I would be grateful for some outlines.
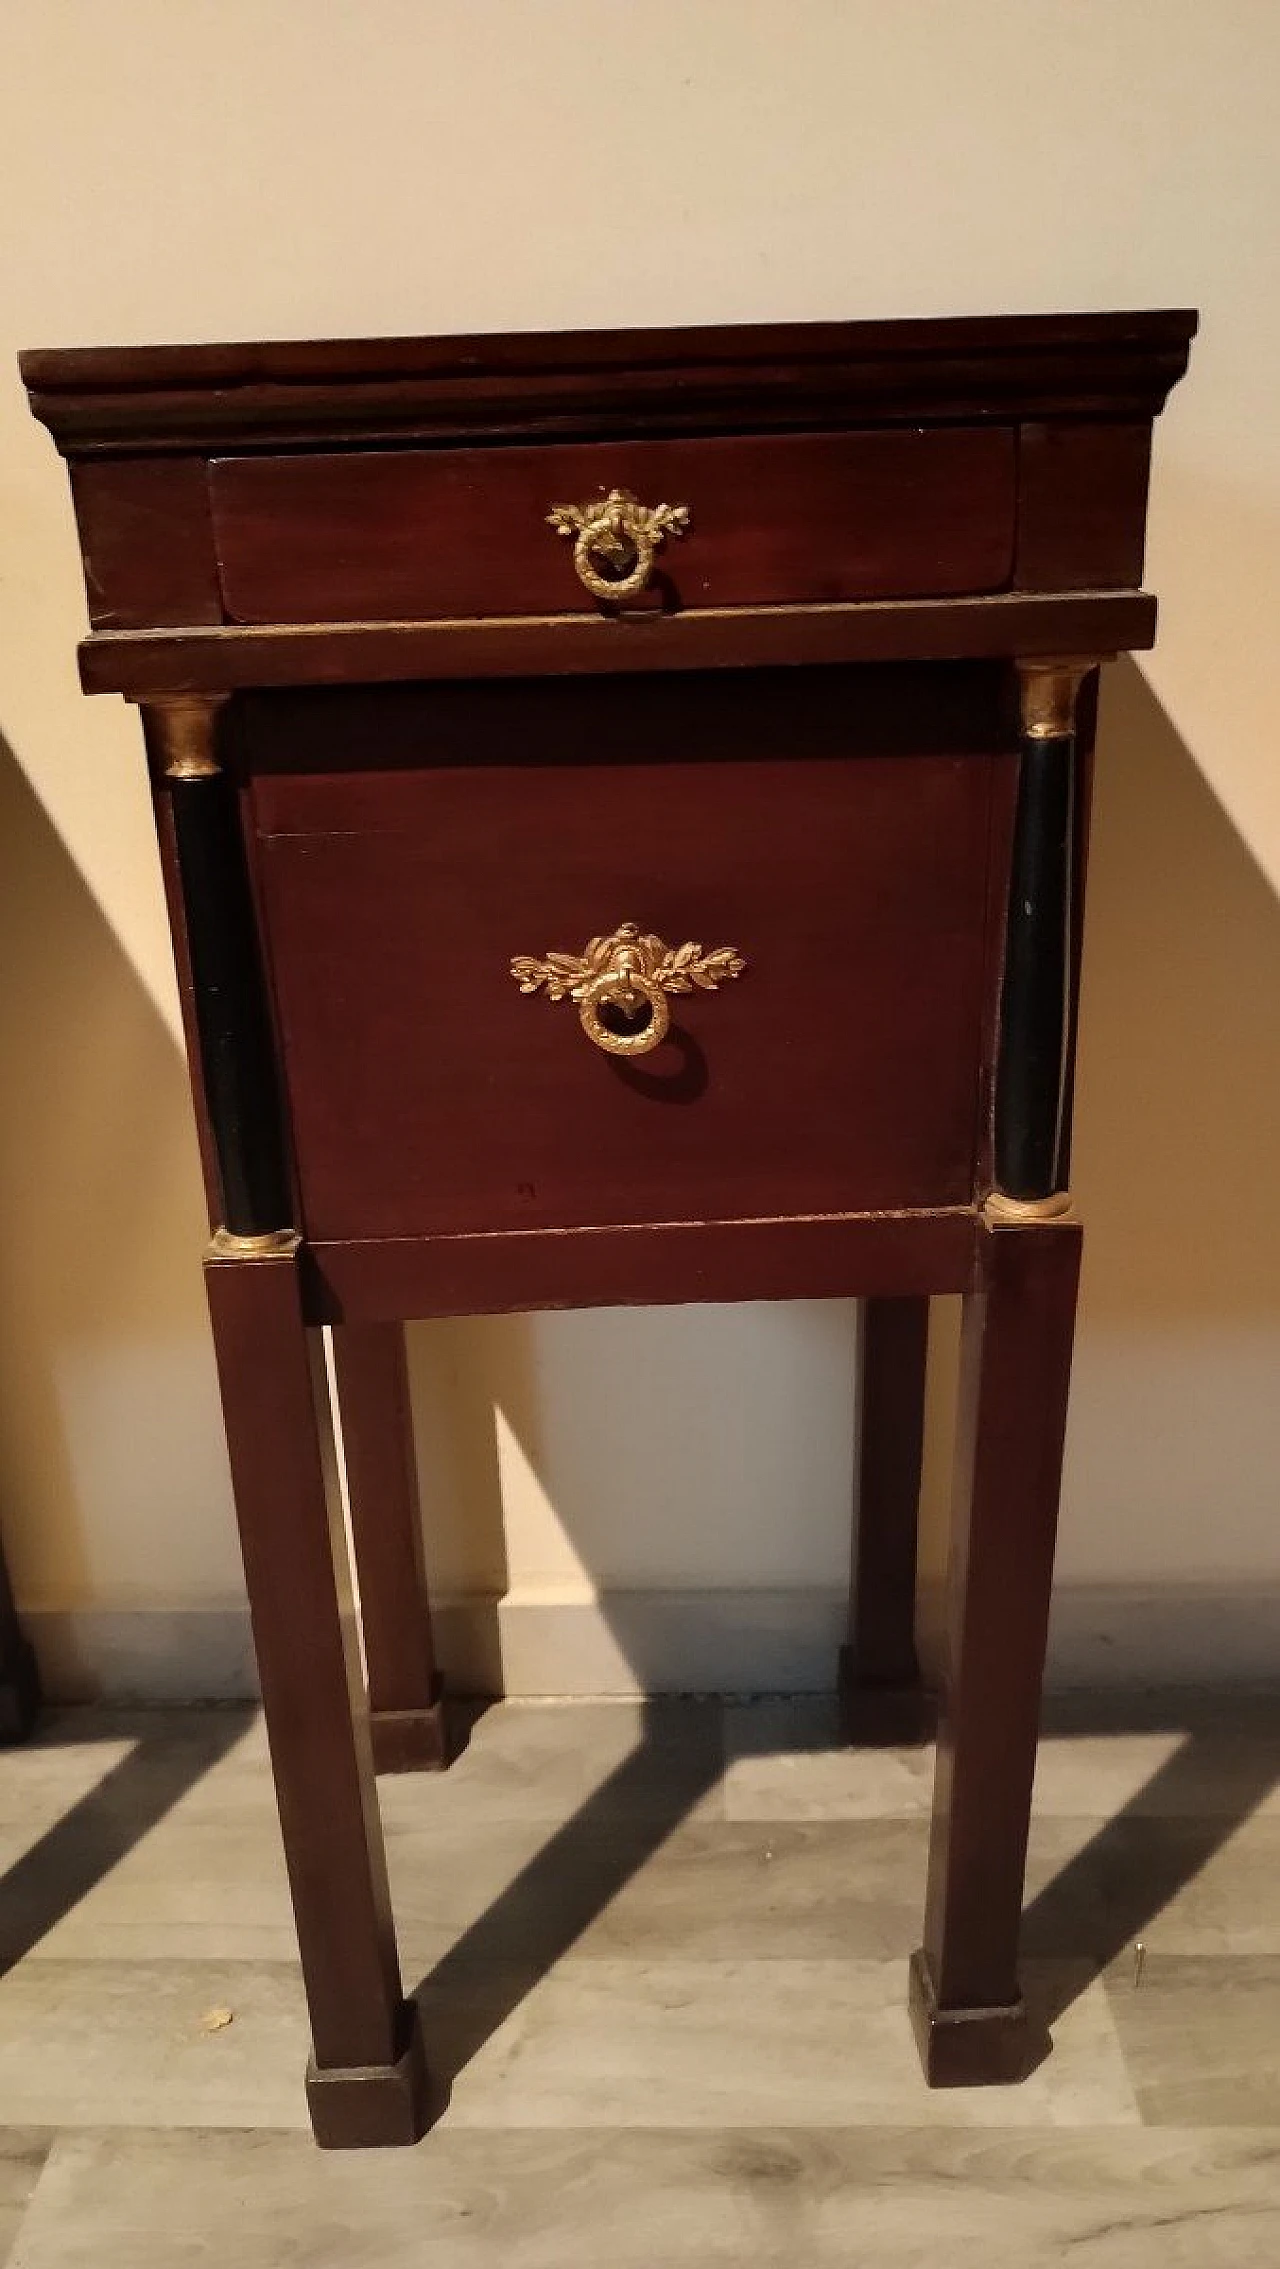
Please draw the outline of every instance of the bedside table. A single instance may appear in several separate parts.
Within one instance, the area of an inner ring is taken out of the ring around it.
[[[259,1665],[312,2026],[311,2118],[323,2144],[407,2142],[426,2124],[430,2091],[390,1919],[373,1769],[443,1761],[442,1717],[419,1540],[402,1339],[406,1318],[544,1307],[860,1295],[868,1304],[855,1605],[845,1675],[852,1717],[915,1707],[911,1612],[928,1296],[964,1294],[963,1376],[949,1579],[949,1639],[922,1949],[911,1966],[910,2006],[931,2083],[1015,2079],[1029,2054],[1016,1955],[1082,1233],[1066,1194],[1095,664],[1153,640],[1155,603],[1140,587],[1151,424],[1185,365],[1195,317],[1179,313],[29,354],[22,363],[34,406],[70,463],[93,631],[80,652],[84,686],[139,703],[150,757],[213,1234],[207,1280]],[[346,1541],[326,1492],[320,1326],[332,1326],[369,1681],[344,1610]],[[662,1425],[644,1405],[624,1409],[618,1435]]]

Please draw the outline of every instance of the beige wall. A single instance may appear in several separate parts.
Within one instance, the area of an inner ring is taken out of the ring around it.
[[[201,1216],[136,730],[121,704],[79,702],[72,655],[83,612],[63,470],[25,414],[12,358],[19,344],[1194,303],[1205,331],[1158,437],[1150,573],[1165,602],[1159,654],[1116,672],[1104,709],[1077,1164],[1092,1236],[1072,1426],[1062,1572],[1072,1584],[1276,1585],[1280,1430],[1280,1023],[1280,778],[1275,620],[1280,529],[1280,150],[1274,130],[1280,19],[1274,0],[894,0],[524,0],[217,0],[2,0],[0,322],[0,783],[6,880],[0,894],[0,1026],[7,1087],[0,1136],[0,1493],[19,1592],[44,1611],[234,1608],[240,1589],[196,1261]],[[630,1591],[839,1589],[846,1546],[852,1316],[844,1306],[438,1325],[416,1347],[423,1442],[434,1452],[434,1551],[443,1583],[555,1603]],[[670,1413],[663,1443],[629,1443],[618,1381]]]

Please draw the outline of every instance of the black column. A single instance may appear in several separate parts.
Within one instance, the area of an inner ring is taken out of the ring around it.
[[[1016,818],[1010,875],[995,1106],[995,1180],[1001,1193],[1022,1200],[1048,1198],[1063,1186],[1068,1071],[1074,1009],[1072,995],[1076,781],[1074,705],[1084,668],[1049,665],[1022,670],[1023,720]]]
[[[147,739],[170,802],[189,956],[206,1105],[218,1161],[224,1227],[236,1236],[259,1236],[290,1227],[292,1212],[274,1048],[235,787],[219,764],[215,742],[220,702],[185,697],[145,705]]]

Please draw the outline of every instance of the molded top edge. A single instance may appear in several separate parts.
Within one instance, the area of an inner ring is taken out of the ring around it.
[[[1020,354],[1029,350],[1175,347],[1189,343],[1198,326],[1198,312],[1182,308],[1114,312],[526,332],[117,347],[61,347],[24,350],[18,359],[23,379],[30,388],[50,391],[271,381],[301,383],[343,379],[569,370],[580,367],[650,368],[692,361],[750,365],[782,358],[794,362],[872,358],[887,354]]]
[[[1082,416],[1151,419],[1183,371],[1198,317],[1187,309],[1117,313],[498,334],[449,337],[31,350],[19,358],[34,410],[67,455],[395,441],[499,440],[521,436],[726,430],[952,419]]]

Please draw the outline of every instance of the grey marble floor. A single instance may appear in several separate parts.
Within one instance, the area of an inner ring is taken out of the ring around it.
[[[400,2269],[823,2268],[904,2269],[946,2258],[949,2269],[1155,2269],[1280,2263],[1280,1709],[1273,1699],[1172,1694],[1055,1704],[1042,1747],[1027,1890],[1026,1985],[1052,2028],[1053,2051],[1020,2089],[929,2094],[920,2080],[904,2012],[905,1961],[918,1936],[932,1763],[927,1750],[846,1751],[824,1702],[507,1705],[475,1714],[467,1748],[448,1774],[381,1783],[401,1949],[450,2098],[442,2122],[415,2151],[320,2155],[304,2130],[305,2023],[261,1724],[246,1713],[64,1714],[0,1763],[0,2254],[12,2269]]]

